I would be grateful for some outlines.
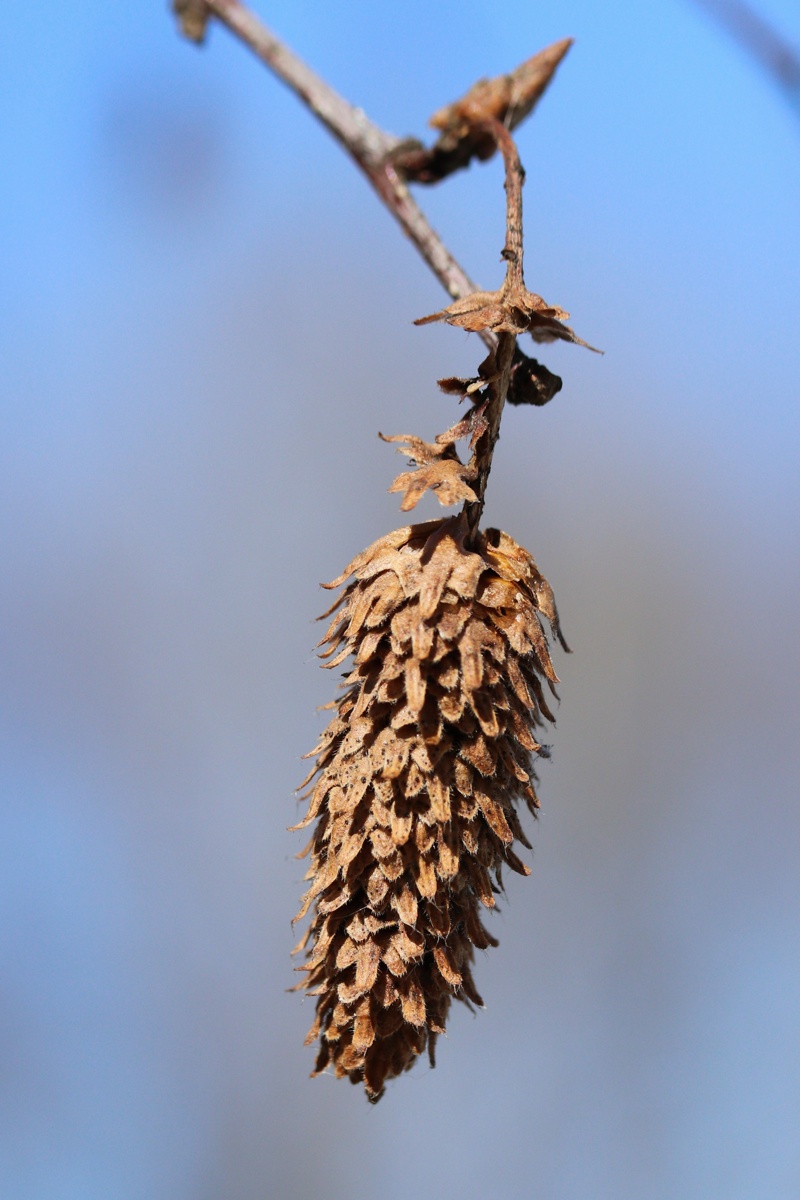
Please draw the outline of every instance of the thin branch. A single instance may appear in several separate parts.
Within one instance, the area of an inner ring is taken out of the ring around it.
[[[385,132],[369,119],[363,111],[350,104],[296,55],[238,0],[175,0],[174,7],[185,34],[198,42],[205,36],[205,23],[209,16],[214,16],[252,50],[255,55],[295,93],[364,169],[376,167],[391,152],[401,146],[401,140]],[[187,30],[187,17],[200,20],[204,12],[205,18],[198,37],[194,24]]]
[[[506,240],[501,256],[508,264],[505,287],[510,291],[525,287],[523,269],[522,189],[525,177],[516,145],[507,128],[498,121],[490,121],[485,124],[490,129],[503,156],[505,168],[505,187],[507,199],[506,226]]]
[[[511,383],[517,341],[515,333],[498,332],[496,349],[490,357],[488,400],[482,416],[487,426],[475,446],[470,466],[477,470],[473,488],[478,501],[465,503],[464,510],[468,523],[470,540],[476,536],[485,504],[485,493],[496,444],[498,440],[502,414]],[[480,122],[480,128],[492,135],[503,156],[505,168],[506,214],[506,237],[502,256],[507,262],[506,278],[501,293],[511,295],[524,289],[523,260],[522,191],[524,174],[515,142],[504,125],[496,119]]]
[[[186,36],[195,41],[204,40],[208,18],[215,17],[233,33],[305,103],[353,159],[451,297],[456,299],[479,289],[447,249],[411,195],[392,158],[409,143],[384,132],[359,109],[351,105],[293,53],[250,11],[238,0],[174,0],[174,8]],[[497,340],[488,332],[483,340],[491,348]]]
[[[193,41],[203,42],[209,18],[215,17],[236,36],[301,99],[353,159],[450,296],[455,300],[480,290],[437,235],[408,189],[408,181],[434,183],[477,158],[485,160],[495,152],[497,139],[486,127],[486,118],[493,118],[513,129],[532,111],[571,45],[572,39],[563,39],[530,58],[509,74],[478,82],[458,101],[435,114],[430,123],[443,132],[430,150],[414,139],[400,139],[381,130],[362,110],[350,104],[278,39],[240,0],[172,0],[184,34]],[[490,329],[480,330],[482,341],[491,350],[497,347],[497,337]]]
[[[373,186],[451,297],[455,299],[479,290],[478,286],[466,273],[441,240],[412,196],[407,185],[389,159],[377,169],[367,174]],[[494,345],[494,339],[483,339],[490,348]]]

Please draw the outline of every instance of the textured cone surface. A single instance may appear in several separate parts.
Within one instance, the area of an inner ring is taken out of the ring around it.
[[[312,910],[311,925],[300,946],[308,946],[305,987],[317,998],[316,1019],[306,1041],[320,1040],[315,1074],[331,1066],[336,1074],[364,1084],[370,1100],[380,1098],[387,1080],[405,1071],[427,1047],[432,1063],[436,1036],[443,1032],[452,998],[481,1005],[471,972],[475,949],[497,944],[481,923],[480,907],[493,907],[504,863],[522,874],[530,873],[511,848],[516,839],[528,846],[515,808],[520,801],[538,808],[531,759],[542,750],[534,733],[544,718],[553,720],[542,690],[556,683],[541,618],[559,634],[552,592],[526,551],[498,530],[480,532],[473,550],[465,548],[464,516],[399,529],[362,552],[330,588],[351,580],[328,614],[333,617],[321,653],[331,668],[353,657],[336,712],[314,753],[317,762],[308,779],[308,812],[300,827],[316,822],[310,846],[309,886],[299,917]]]

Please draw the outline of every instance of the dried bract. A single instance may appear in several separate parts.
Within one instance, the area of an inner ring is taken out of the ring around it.
[[[487,120],[498,120],[512,130],[531,113],[551,81],[557,68],[572,44],[572,39],[562,39],[534,55],[508,74],[480,80],[461,98],[437,111],[428,123],[441,133],[434,145],[428,149],[419,144],[399,147],[392,158],[408,179],[423,183],[435,182],[468,165],[473,159],[486,160],[492,157],[497,147],[495,139],[479,126]]]
[[[512,849],[515,840],[529,847],[517,811],[520,801],[536,812],[533,759],[544,752],[536,731],[553,716],[544,693],[557,683],[542,622],[559,635],[552,593],[529,554],[504,533],[487,529],[468,547],[466,519],[464,515],[405,527],[377,541],[353,561],[331,588],[350,581],[327,614],[333,618],[320,646],[330,668],[353,658],[334,717],[313,753],[317,760],[307,780],[309,809],[299,828],[317,821],[310,844],[309,886],[299,917],[314,911],[301,947],[308,945],[305,988],[316,997],[316,1017],[307,1041],[320,1040],[315,1074],[331,1065],[336,1075],[364,1085],[370,1100],[379,1100],[387,1080],[405,1071],[426,1048],[432,1063],[436,1038],[444,1031],[451,1000],[482,1004],[471,974],[475,949],[497,944],[480,919],[480,907],[493,908],[504,868],[530,873]]]
[[[511,131],[530,113],[550,82],[558,66],[572,44],[572,39],[562,39],[532,56],[508,74],[477,81],[462,98],[436,112],[429,120],[430,126],[457,137],[466,136],[471,126],[488,119],[495,119],[504,123]],[[497,147],[494,143],[491,149],[492,154]]]
[[[508,278],[497,292],[478,291],[466,295],[444,309],[416,320],[416,326],[441,321],[474,332],[488,329],[496,333],[506,332],[518,335],[528,331],[537,342],[548,342],[559,339],[581,345],[589,349],[595,349],[576,335],[572,329],[563,323],[570,313],[556,306],[550,306],[539,296],[528,291],[524,286],[510,284]]]
[[[470,484],[477,476],[477,469],[473,463],[463,464],[455,451],[453,443],[462,438],[470,437],[472,446],[485,428],[481,406],[475,406],[464,419],[437,437],[434,443],[428,443],[413,435],[379,435],[384,441],[401,443],[398,450],[411,459],[415,469],[397,476],[388,490],[392,492],[405,492],[400,510],[408,511],[414,508],[426,490],[431,490],[443,506],[450,506],[460,502],[474,502],[478,499]]]

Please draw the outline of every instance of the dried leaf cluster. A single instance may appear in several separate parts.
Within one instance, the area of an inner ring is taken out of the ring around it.
[[[384,441],[401,443],[400,452],[412,460],[413,470],[398,475],[389,488],[389,492],[404,492],[401,511],[413,509],[426,490],[431,490],[442,505],[449,506],[461,502],[478,502],[478,496],[470,485],[476,480],[478,473],[475,454],[469,463],[463,464],[455,449],[455,442],[468,437],[472,451],[487,430],[485,402],[472,408],[465,418],[437,437],[433,443],[428,443],[413,435],[381,436]],[[473,382],[482,387],[484,380],[453,380],[440,381],[441,390],[463,390],[466,395]]]

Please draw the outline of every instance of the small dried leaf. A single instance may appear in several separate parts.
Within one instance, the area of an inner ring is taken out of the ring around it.
[[[460,854],[458,849],[448,844],[448,842],[443,840],[439,846],[439,861],[437,870],[438,876],[444,880],[452,879],[457,873],[460,865]]]
[[[354,558],[337,578],[320,586],[329,591],[339,586],[352,575],[361,576],[364,568],[376,558],[383,550],[394,549],[407,543],[411,534],[412,527],[406,526],[384,536]]]
[[[435,461],[444,456],[452,456],[447,443],[439,443],[438,439],[433,443],[429,443],[413,435],[384,435],[380,432],[378,436],[386,443],[399,443],[398,452],[421,464],[427,464]]]
[[[463,297],[444,309],[414,321],[417,326],[440,321],[475,332],[489,329],[497,333],[506,332],[518,335],[528,331],[538,342],[559,339],[582,345],[591,350],[596,350],[576,335],[572,329],[562,322],[570,315],[561,308],[549,305],[539,296],[522,287],[511,285],[507,282],[496,292],[475,292]]]
[[[454,377],[447,377],[438,380],[437,384],[440,389],[447,394],[466,396],[470,394],[472,390],[479,390],[479,388],[484,386],[484,381],[479,378],[472,377],[468,378]]]
[[[408,926],[412,927],[416,925],[418,914],[418,903],[416,898],[410,888],[406,884],[400,894],[393,897],[393,905],[401,919]]]
[[[445,446],[467,437],[471,432],[474,409],[468,413],[458,422],[447,430],[437,435],[436,440],[437,444]]]
[[[392,944],[400,956],[405,962],[410,963],[424,955],[426,948],[424,935],[420,932],[406,926],[401,926],[392,939]]]
[[[391,825],[392,839],[396,845],[401,846],[405,844],[411,835],[413,824],[413,819],[410,813],[403,815],[394,809],[391,815]]]
[[[418,982],[413,979],[399,989],[400,993],[402,1012],[404,1019],[411,1024],[417,1026],[424,1026],[426,1016],[424,995]]]
[[[401,511],[408,511],[414,508],[426,490],[432,490],[442,506],[450,506],[463,501],[473,502],[477,501],[477,496],[467,481],[475,478],[477,473],[474,468],[463,464],[456,459],[448,459],[423,466],[414,471],[403,473],[396,478],[388,490],[392,492],[405,492],[401,507]]]
[[[513,834],[504,814],[501,804],[487,793],[476,791],[476,797],[481,810],[486,818],[489,825],[493,831],[506,845],[510,845],[513,840]]]
[[[419,858],[417,866],[417,871],[416,882],[419,893],[423,898],[431,899],[436,895],[437,887],[434,865],[430,859],[424,858]]]
[[[422,673],[420,663],[416,658],[410,658],[406,664],[405,681],[409,708],[416,713],[420,712],[424,704],[426,692],[426,676]]]
[[[371,989],[376,980],[380,961],[380,955],[377,943],[369,939],[359,947],[356,963],[355,985],[363,995]]]
[[[358,1012],[356,1016],[353,1035],[353,1049],[358,1057],[362,1058],[372,1045],[375,1038],[375,1026],[369,1013],[369,1001],[365,998],[366,1008]]]

